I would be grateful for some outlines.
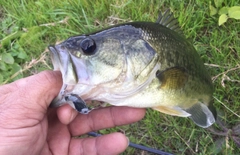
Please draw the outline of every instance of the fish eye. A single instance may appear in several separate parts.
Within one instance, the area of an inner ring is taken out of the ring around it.
[[[80,42],[80,46],[82,50],[84,53],[84,54],[89,55],[91,55],[95,54],[96,45],[93,39],[89,38],[87,38],[85,39]]]

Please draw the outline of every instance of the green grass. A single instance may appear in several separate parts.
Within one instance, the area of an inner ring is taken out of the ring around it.
[[[48,54],[45,50],[49,44],[54,44],[71,36],[90,32],[101,29],[113,24],[130,21],[156,21],[159,12],[171,8],[178,19],[181,26],[185,34],[192,42],[200,55],[212,77],[215,88],[214,98],[214,104],[219,112],[221,120],[228,129],[228,132],[234,134],[240,140],[240,133],[237,134],[236,125],[240,124],[240,94],[240,32],[240,20],[230,19],[222,26],[218,27],[218,15],[210,16],[209,9],[209,1],[195,0],[197,1],[186,1],[180,0],[176,1],[164,0],[160,1],[150,0],[97,0],[93,1],[83,0],[53,0],[47,1],[41,0],[36,2],[32,0],[24,0],[16,1],[0,1],[0,53],[1,57],[0,62],[0,83],[6,83],[41,71],[47,69],[51,69]],[[120,131],[125,133],[129,137],[132,142],[159,149],[176,154],[240,154],[239,149],[229,133],[224,136],[219,136],[208,130],[198,127],[188,119],[169,116],[149,109],[145,117],[142,121],[126,126],[117,127],[113,129],[106,129],[99,132],[104,134],[115,131]],[[123,154],[129,155],[136,154],[149,154],[140,150],[129,148]],[[240,5],[239,1],[231,0],[225,0],[223,4],[230,6]],[[11,56],[4,62],[1,56],[9,52]],[[217,123],[214,127],[214,131],[223,129]],[[24,72],[19,72],[22,68]]]

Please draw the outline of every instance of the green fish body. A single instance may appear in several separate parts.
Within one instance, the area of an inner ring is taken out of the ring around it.
[[[210,78],[199,56],[191,43],[187,41],[179,29],[177,21],[169,11],[166,11],[163,16],[161,13],[156,23],[152,22],[135,22],[120,24],[94,33],[72,37],[61,43],[55,46],[49,46],[52,60],[55,70],[60,70],[63,77],[63,87],[59,94],[52,103],[52,106],[58,106],[67,103],[80,112],[85,113],[89,113],[84,101],[91,100],[103,101],[116,106],[127,106],[143,108],[149,107],[167,114],[183,117],[189,117],[198,125],[205,128],[211,126],[215,121],[215,117],[216,113],[212,103],[213,86]]]

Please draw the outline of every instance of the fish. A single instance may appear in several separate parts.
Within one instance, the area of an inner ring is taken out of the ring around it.
[[[203,128],[211,126],[216,120],[216,110],[214,106],[212,97],[214,90],[211,79],[201,59],[193,45],[184,35],[177,20],[169,8],[165,13],[160,13],[156,22],[146,21],[138,21],[118,24],[92,33],[79,35],[70,37],[66,40],[56,45],[50,45],[49,48],[54,70],[58,70],[62,73],[63,85],[58,95],[52,102],[50,106],[55,107],[68,104],[82,114],[87,114],[92,110],[87,106],[86,102],[91,100],[105,102],[115,106],[126,106],[140,108],[150,108],[169,115],[190,118],[197,125]]]

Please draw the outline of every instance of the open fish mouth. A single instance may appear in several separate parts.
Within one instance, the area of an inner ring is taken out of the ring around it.
[[[66,84],[77,84],[78,80],[77,74],[70,54],[67,49],[63,48],[60,47],[62,47],[60,43],[59,45],[54,46],[50,46],[48,47],[50,51],[51,58],[54,69],[55,70],[60,70],[60,71],[62,74],[63,83]]]
[[[77,95],[71,93],[75,86],[78,82],[78,75],[75,70],[73,61],[70,54],[67,49],[61,48],[61,45],[58,45],[54,46],[50,46],[48,47],[50,52],[51,58],[53,64],[54,70],[58,70],[62,73],[63,85],[58,95],[52,102],[49,107],[57,107],[67,103],[79,112],[83,114],[87,114],[92,110],[87,107],[85,102]]]

